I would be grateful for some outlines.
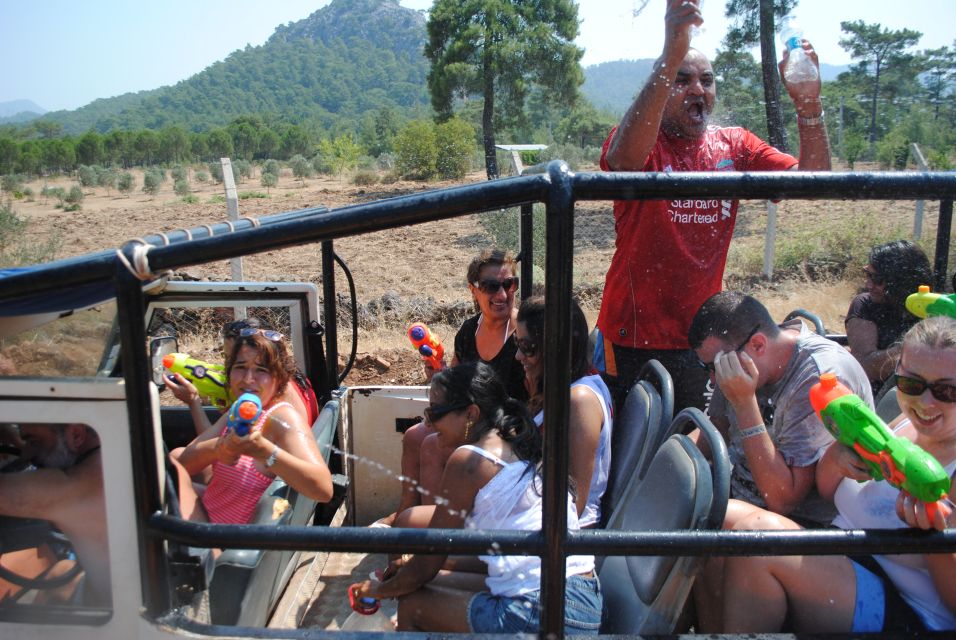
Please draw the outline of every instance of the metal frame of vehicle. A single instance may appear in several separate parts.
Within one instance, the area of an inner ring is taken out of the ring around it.
[[[943,288],[956,184],[956,173],[744,173],[696,174],[574,173],[557,160],[544,173],[434,191],[340,209],[245,230],[151,248],[145,260],[153,272],[206,262],[318,241],[323,247],[324,318],[336,318],[331,250],[336,238],[541,201],[546,207],[546,278],[547,322],[544,345],[547,361],[569,366],[549,366],[545,372],[545,406],[551,427],[545,431],[544,519],[542,532],[485,532],[458,530],[423,530],[412,533],[397,530],[306,527],[271,528],[190,523],[164,515],[154,387],[150,383],[150,366],[142,346],[147,342],[141,320],[145,303],[140,280],[114,257],[91,260],[84,268],[56,264],[0,280],[0,302],[31,294],[50,294],[61,288],[112,278],[116,286],[129,433],[113,445],[139,472],[130,476],[132,494],[121,513],[135,519],[136,565],[124,579],[140,579],[140,612],[114,611],[113,618],[137,616],[137,632],[124,637],[174,635],[178,630],[212,636],[247,635],[251,630],[193,624],[171,609],[168,569],[164,553],[167,539],[192,545],[217,547],[439,553],[480,553],[494,543],[504,553],[534,554],[542,557],[542,635],[563,636],[564,557],[572,552],[611,555],[724,555],[942,552],[956,550],[956,531],[926,534],[918,531],[674,532],[566,531],[568,393],[570,358],[568,354],[574,201],[695,197],[774,199],[940,199],[934,287]],[[317,630],[283,631],[255,630],[256,637],[314,637]],[[40,631],[16,624],[10,632],[27,635],[58,635],[52,625]],[[336,347],[327,332],[327,362],[336,363]],[[122,249],[129,261],[136,259],[133,244]],[[114,608],[134,599],[114,600]],[[326,398],[333,389],[317,389]]]

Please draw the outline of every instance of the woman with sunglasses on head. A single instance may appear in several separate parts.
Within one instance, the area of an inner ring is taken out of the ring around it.
[[[467,283],[478,313],[464,321],[455,337],[452,366],[466,362],[481,361],[491,366],[511,397],[521,400],[529,398],[522,367],[515,360],[516,346],[514,336],[516,317],[515,296],[519,283],[516,261],[509,253],[495,249],[485,250],[470,262],[467,272]],[[410,480],[404,483],[399,507],[396,512],[378,521],[375,526],[391,526],[397,514],[418,504],[431,504],[446,461],[451,452],[440,447],[433,431],[424,421],[409,428],[403,435],[402,474]],[[426,371],[429,376],[435,372],[426,365]],[[426,493],[418,491],[420,486]]]
[[[166,386],[176,398],[188,406],[198,436],[211,426],[198,391],[192,383],[180,374],[166,375]],[[308,379],[296,369],[290,382],[282,393],[281,401],[288,402],[312,426],[319,412],[316,396]],[[258,319],[252,317],[225,324],[222,331],[222,352],[227,359],[233,353],[236,339],[259,333],[272,340],[281,340],[285,337],[281,333],[262,327]]]
[[[431,508],[429,527],[540,531],[542,518],[541,437],[523,403],[509,397],[494,371],[484,363],[470,362],[437,372],[432,379],[426,416],[442,445],[452,450],[442,477],[440,495],[448,502]],[[439,573],[447,561],[447,556],[418,554],[406,559],[385,582],[365,581],[356,587],[355,597],[399,598],[398,630],[474,633],[534,633],[539,629],[541,560],[536,556],[481,555],[488,575]],[[592,556],[570,556],[566,562],[566,633],[597,633],[601,616],[602,602]],[[567,515],[568,528],[576,529],[577,515],[569,496]]]
[[[778,631],[787,618],[798,632],[906,632],[956,629],[956,553],[935,554],[732,558],[727,560],[724,587],[724,632]],[[902,415],[889,425],[896,435],[910,439],[937,459],[951,478],[956,470],[956,319],[937,317],[922,321],[905,333],[895,379]],[[886,482],[871,480],[860,457],[851,449],[835,442],[817,465],[817,483],[821,494],[833,498],[839,513],[833,524],[844,529],[911,528],[945,530],[956,526],[956,515],[946,508],[928,512],[926,506]],[[760,511],[740,525],[740,529],[796,529],[798,525],[780,515]]]
[[[578,304],[572,300],[571,321],[571,391],[569,421],[570,455],[569,472],[576,489],[576,503],[581,528],[598,526],[601,520],[601,500],[607,487],[611,459],[612,402],[609,390],[599,374],[594,373],[591,368],[587,321]],[[536,413],[535,420],[540,426],[544,421],[543,411],[540,411],[543,400],[543,375],[545,364],[542,349],[545,319],[545,301],[543,296],[536,296],[522,302],[518,313],[516,333],[518,352],[516,356],[523,366],[529,387],[534,393],[529,404]]]
[[[870,379],[875,397],[893,370],[900,352],[899,340],[906,331],[919,319],[905,309],[906,296],[917,292],[919,285],[930,284],[932,276],[930,262],[920,247],[906,240],[897,240],[878,245],[871,250],[868,263],[864,270],[865,290],[854,298],[846,315],[845,326],[850,350],[863,367]]]
[[[251,518],[260,497],[277,475],[299,493],[319,502],[326,502],[333,496],[331,475],[305,420],[282,396],[295,371],[295,364],[281,339],[270,339],[268,332],[254,331],[238,336],[226,363],[226,374],[232,398],[247,393],[255,394],[263,404],[261,414],[245,436],[240,436],[228,427],[226,413],[181,451],[169,458],[178,471],[180,508],[183,517],[191,520],[244,525]],[[200,497],[189,479],[207,469],[211,469],[210,480]]]

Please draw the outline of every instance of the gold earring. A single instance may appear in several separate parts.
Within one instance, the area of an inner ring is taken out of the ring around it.
[[[474,423],[474,422],[470,420],[466,423],[466,427],[464,435],[464,440],[468,442],[470,430]]]

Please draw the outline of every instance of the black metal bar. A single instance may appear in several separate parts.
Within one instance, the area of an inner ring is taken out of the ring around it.
[[[705,197],[767,199],[936,199],[943,200],[956,198],[956,174],[949,172],[918,172],[844,173],[787,171],[746,173],[734,172],[715,172],[642,173],[622,172],[590,173],[575,174],[572,179],[575,199],[580,200],[701,198]]]
[[[934,291],[941,292],[947,290],[948,281],[948,256],[952,226],[953,206],[953,199],[940,201],[940,209],[937,230],[934,265]]]
[[[121,359],[129,417],[130,459],[133,470],[133,488],[135,496],[138,549],[140,558],[142,596],[149,616],[156,616],[170,608],[169,582],[163,542],[147,534],[147,519],[162,507],[155,441],[156,426],[152,419],[151,397],[149,387],[152,375],[146,350],[147,338],[144,317],[145,305],[141,282],[117,262],[115,278],[117,297],[117,315],[119,326],[124,329],[120,332]]]
[[[521,299],[526,299],[531,296],[533,284],[534,248],[533,229],[533,204],[529,203],[521,206],[519,219],[520,247],[520,259]]]
[[[545,291],[546,305],[544,343],[544,360],[547,364],[544,371],[544,407],[546,424],[544,430],[544,497],[542,525],[547,543],[547,554],[542,557],[541,598],[543,606],[540,628],[541,637],[563,638],[566,581],[565,548],[567,529],[568,495],[567,491],[569,394],[571,361],[570,346],[570,295],[572,279],[573,231],[574,205],[570,170],[564,162],[554,161],[547,166],[551,187],[548,193],[546,216],[546,262]]]
[[[336,389],[339,385],[337,338],[337,318],[334,268],[334,248],[331,240],[321,242],[322,285],[323,289],[323,314],[322,321],[325,329],[326,353],[326,359],[329,383]]]
[[[956,530],[928,532],[902,528],[882,530],[851,530],[829,529],[793,531],[724,531],[720,530],[634,531],[586,530],[568,532],[564,550],[570,554],[662,556],[671,555],[697,556],[706,555],[750,556],[759,555],[837,555],[867,553],[895,554],[956,552]],[[486,554],[491,547],[501,554],[543,555],[548,553],[549,539],[542,532],[451,529],[386,529],[359,527],[330,527],[214,524],[193,522],[158,513],[149,518],[147,529],[149,536],[198,547],[251,548],[352,552],[373,549],[387,553],[414,552],[439,555],[448,553],[454,544],[455,553]]]

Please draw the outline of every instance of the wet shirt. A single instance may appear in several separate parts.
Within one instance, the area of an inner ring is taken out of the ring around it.
[[[738,200],[688,198],[684,199],[644,201],[614,201],[616,249],[607,274],[602,304],[597,324],[606,338],[620,346],[644,349],[689,349],[687,336],[691,320],[700,306],[708,297],[721,290],[722,278],[738,207]],[[702,140],[689,142],[660,133],[643,169],[647,172],[727,171],[756,171],[787,170],[798,164],[796,159],[767,144],[743,128],[709,126]],[[615,128],[605,141],[601,158],[601,169],[608,171],[606,156]]]
[[[815,413],[809,401],[809,389],[819,381],[820,373],[833,372],[843,384],[860,397],[872,408],[873,400],[869,382],[861,366],[847,350],[829,339],[809,331],[799,319],[781,325],[782,329],[799,327],[800,333],[792,355],[782,376],[777,382],[757,390],[757,400],[771,439],[789,467],[803,468],[815,464],[834,440]],[[766,509],[766,504],[755,482],[745,454],[734,412],[719,389],[714,392],[708,412],[711,416],[724,415],[731,425],[728,451],[733,468],[731,476],[731,496]],[[802,503],[793,510],[791,515],[823,525],[829,524],[835,514],[835,506],[818,494],[815,484]]]
[[[524,401],[528,399],[528,395],[525,385],[525,374],[521,363],[516,359],[517,345],[513,331],[504,342],[498,353],[489,361],[482,361],[491,366],[497,374],[499,380],[506,388],[510,396],[516,399]],[[456,355],[460,363],[470,362],[481,359],[477,351],[476,340],[476,333],[481,313],[464,321],[455,337],[454,346]]]

